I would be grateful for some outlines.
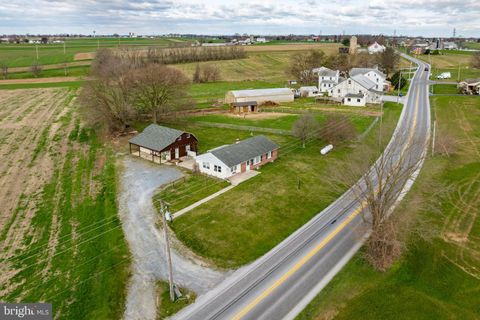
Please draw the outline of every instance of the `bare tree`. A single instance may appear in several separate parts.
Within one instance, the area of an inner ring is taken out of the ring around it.
[[[8,65],[4,62],[0,62],[0,68],[3,78],[3,79],[7,79],[8,75]]]
[[[357,154],[358,159],[349,158],[340,168],[332,172],[330,184],[343,190],[353,185],[351,192],[359,204],[363,220],[371,233],[366,241],[365,259],[377,270],[386,271],[400,256],[404,249],[404,242],[401,236],[407,231],[401,229],[400,220],[404,217],[396,217],[391,214],[404,185],[414,176],[419,167],[420,163],[416,157],[424,150],[423,144],[411,140],[407,147],[393,147],[387,149],[374,161],[375,152],[365,146],[362,151]],[[363,178],[358,181],[359,177]]]
[[[400,61],[400,57],[395,51],[392,47],[387,47],[384,52],[382,52],[379,56],[379,63],[382,68],[387,75],[391,74],[397,68]]]
[[[290,60],[290,64],[287,70],[287,74],[293,77],[298,81],[303,84],[307,84],[316,83],[317,78],[312,69],[320,67],[326,64],[327,60],[325,55],[323,51],[317,50],[310,50],[309,52],[303,53],[296,53],[292,55]]]
[[[38,77],[40,74],[42,70],[42,68],[41,64],[37,61],[36,61],[31,65],[30,70],[31,72],[34,77]]]
[[[151,113],[153,122],[157,123],[159,116],[170,111],[176,110],[184,106],[187,99],[187,87],[189,83],[188,79],[180,70],[162,65],[155,64],[147,66],[136,70],[133,74],[134,87],[132,92],[134,96],[136,104],[143,112]]]
[[[197,64],[195,68],[194,75],[193,73],[192,79],[194,83],[200,83],[202,82],[201,75],[201,68],[199,64]]]
[[[471,66],[474,68],[480,69],[480,52],[476,52],[472,55],[471,62]]]
[[[319,129],[319,124],[315,118],[311,113],[303,113],[300,117],[294,124],[292,130],[292,134],[296,137],[301,140],[303,149],[305,145],[307,139],[314,137],[316,133]]]
[[[197,63],[192,79],[194,83],[196,83],[211,82],[220,80],[220,69],[215,65],[209,65],[211,64],[201,66]]]
[[[338,114],[329,114],[322,129],[321,133],[319,137],[320,138],[332,144],[335,144],[344,141],[353,139],[356,135],[356,131],[354,127],[349,118],[344,115]]]
[[[357,67],[365,67],[363,68],[371,67],[374,65],[375,61],[375,56],[373,55],[371,55],[365,52],[361,52],[363,53],[359,53],[355,56],[355,60],[353,61],[353,65]]]

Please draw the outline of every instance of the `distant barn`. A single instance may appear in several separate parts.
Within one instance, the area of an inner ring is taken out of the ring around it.
[[[272,101],[277,103],[282,102],[290,102],[294,100],[294,94],[292,90],[288,88],[272,88],[270,89],[262,89],[240,90],[236,90],[228,91],[225,96],[225,103],[231,104],[241,102],[250,102],[254,101],[258,104],[268,101]]]

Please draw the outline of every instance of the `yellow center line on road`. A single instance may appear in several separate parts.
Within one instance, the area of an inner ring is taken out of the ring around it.
[[[269,287],[235,315],[232,319],[235,320],[239,320],[243,317],[268,296],[278,287],[287,280],[323,248],[357,216],[361,213],[367,201],[363,201],[352,213],[347,219],[346,219],[333,231],[298,262]],[[416,91],[415,110],[412,124],[412,128],[406,145],[403,149],[402,154],[410,144],[414,134],[416,125],[419,102],[419,90],[417,86],[414,90]],[[424,72],[421,69],[419,77]]]

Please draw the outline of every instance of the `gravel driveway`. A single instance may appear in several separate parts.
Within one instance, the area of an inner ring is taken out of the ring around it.
[[[167,273],[163,232],[155,227],[158,217],[153,206],[152,199],[153,194],[158,187],[182,176],[182,172],[174,167],[162,166],[151,164],[146,161],[125,157],[123,161],[124,169],[121,177],[119,197],[119,212],[126,238],[133,256],[132,277],[129,285],[124,319],[155,319],[156,313],[156,304],[155,283],[157,279],[167,279]],[[206,292],[224,279],[227,275],[219,271],[210,269],[200,265],[191,259],[184,257],[172,248],[172,260],[174,268],[174,277],[175,283],[193,290],[199,295]]]

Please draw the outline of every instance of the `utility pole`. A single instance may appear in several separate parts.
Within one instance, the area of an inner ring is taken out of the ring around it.
[[[458,73],[457,81],[460,82],[460,74],[461,70],[460,66],[461,66],[459,62]]]
[[[169,271],[169,282],[170,298],[173,303],[175,300],[175,295],[173,279],[173,274],[172,265],[168,235],[167,220],[166,218],[167,214],[169,215],[168,209],[163,200],[161,200],[161,213],[163,220],[164,228],[165,246],[167,258],[167,262]]]
[[[35,46],[36,50],[36,56],[37,62],[39,60],[38,45]]]
[[[64,40],[63,45],[63,50],[65,56],[66,54],[66,44]]]

